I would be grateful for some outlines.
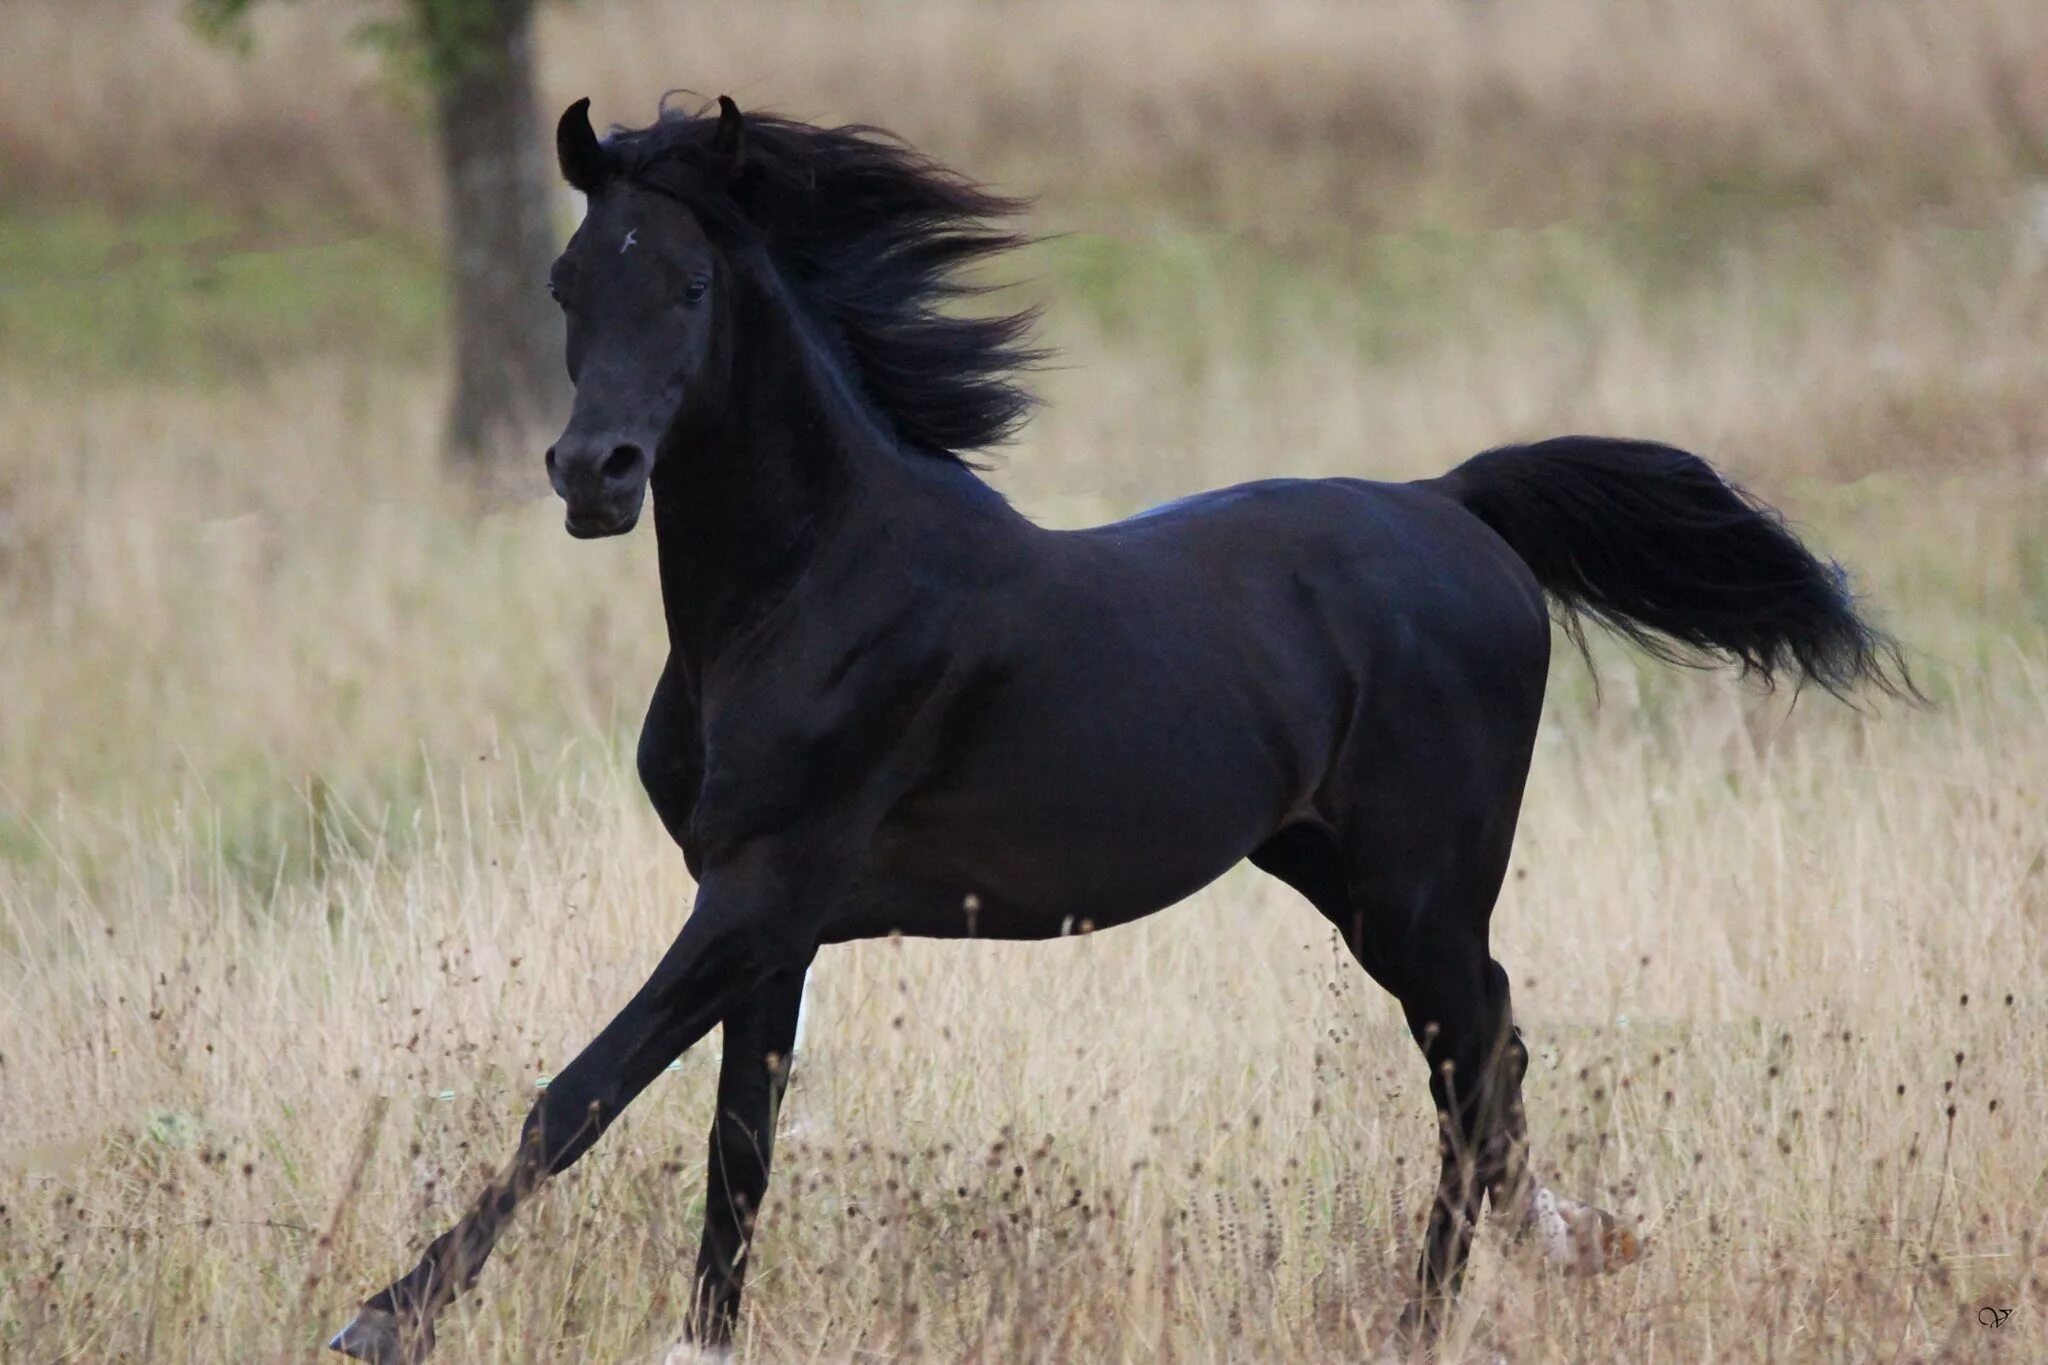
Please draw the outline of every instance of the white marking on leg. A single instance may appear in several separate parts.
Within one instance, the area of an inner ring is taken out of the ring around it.
[[[805,1031],[809,997],[811,993],[811,975],[807,973],[804,980],[800,995],[799,1009],[792,1038],[791,1049],[792,1058],[797,1051],[801,1049]]]

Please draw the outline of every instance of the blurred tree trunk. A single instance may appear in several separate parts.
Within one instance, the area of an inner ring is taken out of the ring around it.
[[[558,245],[550,214],[554,174],[538,110],[534,74],[534,0],[489,0],[468,6],[459,33],[434,33],[435,0],[416,0],[428,38],[460,41],[460,48],[440,54],[441,77],[435,83],[440,154],[447,193],[447,251],[451,284],[455,385],[446,435],[448,461],[496,496],[545,491],[537,445],[566,414],[568,387],[562,364],[562,322],[543,285]]]

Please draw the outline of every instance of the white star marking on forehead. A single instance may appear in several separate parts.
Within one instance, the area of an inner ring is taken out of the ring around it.
[[[637,227],[628,231],[620,248],[620,254],[624,254],[629,249],[636,244],[637,234]]]

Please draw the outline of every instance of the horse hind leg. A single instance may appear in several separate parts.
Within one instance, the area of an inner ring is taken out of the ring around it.
[[[1380,944],[1380,959],[1387,964],[1408,1026],[1429,1067],[1429,1085],[1438,1123],[1440,1168],[1418,1273],[1419,1298],[1408,1316],[1435,1321],[1462,1280],[1483,1198],[1490,1197],[1496,1210],[1509,1212],[1519,1226],[1527,1188],[1527,1127],[1520,1094],[1528,1056],[1512,1020],[1506,973],[1469,934],[1414,934],[1398,945]]]
[[[1505,870],[1512,823],[1489,842],[1419,840],[1414,826],[1390,819],[1371,837],[1347,839],[1320,826],[1292,826],[1255,852],[1252,862],[1300,891],[1335,926],[1359,965],[1396,998],[1430,1069],[1430,1090],[1438,1117],[1441,1165],[1418,1273],[1418,1294],[1403,1316],[1408,1331],[1434,1332],[1461,1278],[1484,1200],[1518,1232],[1534,1230],[1547,1257],[1572,1269],[1604,1268],[1633,1259],[1638,1248],[1610,1216],[1540,1188],[1528,1176],[1528,1134],[1521,1096],[1528,1055],[1513,1021],[1509,978],[1488,951],[1488,922]]]
[[[1486,920],[1492,900],[1477,906],[1470,897],[1429,897],[1417,886],[1383,874],[1357,882],[1342,915],[1333,918],[1354,958],[1396,998],[1428,1068],[1430,1093],[1437,1119],[1440,1167],[1418,1271],[1418,1293],[1406,1316],[1408,1324],[1435,1328],[1462,1279],[1483,1201],[1490,1195],[1496,1210],[1514,1214],[1524,1206],[1528,1132],[1520,1094],[1528,1056],[1514,1025],[1506,971],[1487,953]]]
[[[1440,904],[1425,888],[1439,878],[1402,878],[1397,860],[1346,850],[1333,831],[1314,826],[1292,826],[1252,854],[1252,862],[1301,892],[1336,928],[1355,960],[1400,1002],[1412,1034],[1427,1060],[1445,1148],[1445,1179],[1431,1222],[1432,1254],[1425,1258],[1425,1283],[1453,1281],[1464,1255],[1445,1214],[1463,1210],[1465,1225],[1476,1219],[1479,1198],[1490,1194],[1497,1208],[1521,1208],[1520,1189],[1525,1180],[1526,1126],[1519,1095],[1528,1055],[1512,1022],[1507,973],[1486,954],[1486,924],[1499,877],[1481,905]],[[1352,871],[1360,865],[1376,869],[1362,877]]]

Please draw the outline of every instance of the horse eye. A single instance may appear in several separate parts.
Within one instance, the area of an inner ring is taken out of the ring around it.
[[[699,277],[691,282],[684,291],[683,298],[686,303],[695,303],[702,299],[709,287],[709,279]]]

